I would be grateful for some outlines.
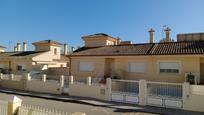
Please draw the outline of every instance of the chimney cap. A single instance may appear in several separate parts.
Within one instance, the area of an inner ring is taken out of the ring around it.
[[[163,31],[170,31],[172,30],[168,27]]]
[[[152,28],[147,32],[154,32],[156,31]]]

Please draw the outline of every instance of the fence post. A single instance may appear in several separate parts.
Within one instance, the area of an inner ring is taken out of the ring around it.
[[[31,81],[31,77],[29,73],[25,73],[25,80],[29,81],[30,79]]]
[[[182,92],[183,96],[182,94],[183,102],[185,102],[185,100],[189,97],[190,91],[190,86],[189,82],[184,82],[182,85]]]
[[[112,89],[111,91],[112,87],[112,83],[111,78],[107,78],[106,81],[106,85],[107,93],[107,97],[108,101],[111,101],[111,93]]]
[[[14,78],[14,74],[10,74],[9,79],[9,80],[13,80]]]
[[[20,79],[23,81],[23,85],[24,89],[27,89],[27,81],[31,80],[31,77],[29,73],[25,73],[23,77],[23,79]]]
[[[46,74],[43,74],[42,79],[43,82],[46,82]]]
[[[0,82],[3,78],[3,75],[4,74],[0,73]]]
[[[60,83],[61,87],[64,87],[64,75],[61,75],[60,78]]]
[[[146,80],[140,80],[139,83],[139,105],[145,106],[146,105],[147,95],[147,85]]]
[[[73,75],[69,76],[69,81],[70,83],[68,84],[73,84],[74,80],[73,76],[71,76]]]
[[[89,77],[91,76],[87,77],[87,85],[90,86],[91,86],[91,77]]]

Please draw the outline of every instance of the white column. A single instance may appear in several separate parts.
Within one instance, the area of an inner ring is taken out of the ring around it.
[[[74,80],[73,76],[69,76],[69,84],[73,84]]]
[[[90,86],[91,86],[91,77],[89,77],[91,76],[87,77],[87,85]]]
[[[140,80],[139,83],[139,105],[145,106],[146,105],[147,95],[147,85],[146,80]]]
[[[0,80],[4,79],[3,78],[3,74],[1,72],[0,74]]]
[[[30,73],[25,73],[24,76],[25,78],[24,79],[28,81],[32,79],[31,78]]]
[[[42,79],[43,82],[46,82],[46,74],[43,74]]]
[[[11,78],[8,80],[13,80],[14,78],[14,74],[10,74],[9,78]]]
[[[64,75],[61,75],[60,78],[60,83],[61,87],[64,87]]]
[[[112,83],[111,78],[107,78],[106,81],[106,87],[107,91],[106,89],[107,93],[107,97],[108,101],[111,101],[111,95],[112,89],[111,91],[112,87]]]
[[[189,82],[184,82],[182,85],[182,92],[183,96],[182,99],[183,97],[183,102],[185,102],[185,100],[189,97],[190,93],[190,86]]]

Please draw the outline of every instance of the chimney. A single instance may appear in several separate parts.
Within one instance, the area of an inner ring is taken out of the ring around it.
[[[14,52],[17,52],[17,48],[18,47],[14,46]]]
[[[21,50],[21,46],[19,42],[17,44],[17,52],[20,52]]]
[[[149,31],[150,37],[150,43],[154,43],[154,34],[155,30],[151,28]]]
[[[23,42],[23,50],[24,52],[27,51],[27,42]]]
[[[68,53],[68,45],[66,44],[64,44],[64,55],[67,55]]]
[[[121,39],[119,38],[117,38],[117,42],[116,45],[120,45],[121,41]]]
[[[72,53],[76,50],[75,49],[74,47],[71,47],[71,51]]]
[[[166,34],[166,42],[170,42],[171,41],[170,34],[171,29],[168,27],[164,30]]]

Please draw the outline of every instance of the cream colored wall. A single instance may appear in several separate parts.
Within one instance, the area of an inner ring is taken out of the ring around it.
[[[26,90],[30,91],[39,92],[48,93],[57,94],[61,94],[62,92],[62,88],[61,88],[59,83],[54,82],[50,82],[46,81],[48,82],[37,81],[31,80],[33,81],[27,81]]]
[[[98,40],[96,41],[85,41],[85,46],[88,47],[93,47],[102,46],[106,46],[107,43],[106,40]]]
[[[184,106],[185,111],[186,110],[197,111],[204,112],[204,105],[203,107],[204,103],[204,99],[203,101],[204,95],[204,86],[202,85],[191,85],[190,88],[190,93],[186,100],[183,102]]]
[[[108,100],[107,95],[106,86],[93,85],[89,86],[85,84],[74,84],[76,83],[69,85],[69,94],[72,96],[76,96],[87,97],[96,98],[94,99]],[[105,90],[105,94],[101,94],[101,90]]]
[[[30,59],[23,59],[25,60],[21,59],[23,60],[19,60],[13,61],[11,63],[12,73],[17,74],[23,73],[22,72],[22,71],[18,71],[17,69],[17,65],[20,64],[22,64],[26,66],[26,71],[23,71],[24,73],[28,72],[32,70],[32,63]]]
[[[49,58],[56,59],[60,59],[61,55],[61,47],[57,46],[50,46],[46,45],[44,46],[36,46],[36,51],[48,51],[43,55],[52,56],[50,57],[49,57],[45,58],[47,57],[41,58],[42,60],[45,59]],[[57,51],[57,55],[54,54],[54,50],[56,47]],[[39,56],[41,56],[40,54]]]
[[[3,64],[4,68],[7,69],[9,68],[9,61],[7,60],[0,60],[0,64]]]
[[[85,57],[83,58],[75,58],[71,59],[71,75],[79,77],[86,77],[90,76],[97,77],[104,76],[104,64],[105,60],[104,58],[100,58],[88,57],[87,58]],[[94,64],[94,71],[92,72],[83,72],[79,70],[79,62],[82,61],[93,62]]]
[[[111,58],[115,59],[114,67],[115,69],[115,76],[117,76],[123,79],[128,79],[137,80],[144,79],[150,81],[172,82],[184,82],[185,78],[184,76],[186,72],[200,73],[200,57],[196,56],[136,56],[133,57],[129,56],[117,56],[113,57],[109,56],[110,57],[103,56],[105,57],[100,56],[102,57],[72,57],[71,62],[71,73],[72,75],[81,77],[82,76],[96,76],[100,72],[104,72],[104,68],[105,58]],[[181,72],[178,74],[161,74],[159,73],[158,64],[161,61],[173,61],[180,62],[181,64]],[[130,62],[145,62],[147,63],[146,72],[144,73],[132,73],[128,72],[128,63]],[[94,72],[82,72],[78,71],[79,67],[79,62],[83,60],[94,62],[95,68]]]
[[[61,47],[55,46],[50,46],[50,48],[52,52],[52,58],[55,59],[60,59],[61,57]],[[54,54],[54,50],[56,47],[57,51],[57,55]]]
[[[39,55],[32,58],[33,61],[38,61],[36,62],[41,61],[43,61],[41,62],[46,61],[51,61],[54,59],[52,58],[53,54],[52,51],[48,51],[48,52],[43,53]]]
[[[6,80],[1,80],[0,83],[1,87],[14,89],[23,90],[24,88],[24,82],[22,81]]]
[[[50,51],[50,47],[47,45],[36,45],[35,47],[35,51]]]
[[[55,62],[55,64],[48,65],[48,69],[49,68],[61,67],[62,64],[64,66],[62,67],[67,67],[67,63],[65,62]]]
[[[185,78],[184,77],[185,73],[188,72],[199,73],[200,71],[200,58],[198,57],[158,57],[138,57],[140,56],[133,58],[116,58],[115,62],[116,74],[122,78],[128,79],[132,79],[136,80],[143,79],[150,81],[154,81],[169,82],[184,82]],[[159,73],[158,62],[160,62],[161,61],[176,61],[181,63],[181,73],[177,74],[163,74]],[[128,62],[131,62],[129,61],[135,62],[139,61],[140,62],[146,62],[147,64],[146,72],[144,73],[132,73],[128,72]]]
[[[32,70],[32,62],[31,58],[27,57],[22,57],[24,58],[8,58],[10,59],[6,58],[3,58],[0,62],[0,64],[3,64],[5,69],[9,69],[9,60],[11,63],[10,62],[11,66],[10,64],[12,71],[12,72],[16,74],[17,73],[21,72],[23,71],[17,71],[17,66],[18,64],[22,64],[26,66],[26,71],[23,72],[28,72],[28,71]]]
[[[5,49],[1,48],[0,49],[0,53],[3,52],[5,52]]]
[[[92,38],[93,37],[84,39],[85,43],[85,46],[88,47],[96,47],[101,46],[114,45],[116,43],[116,39],[112,38],[108,36],[102,36],[98,37]]]

